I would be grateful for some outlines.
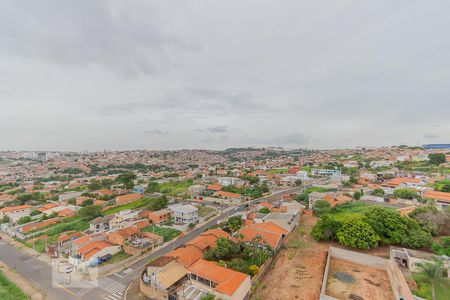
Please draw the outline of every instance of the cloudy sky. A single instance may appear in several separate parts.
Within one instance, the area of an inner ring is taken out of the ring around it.
[[[42,0],[38,1],[0,0],[0,150],[63,150],[221,148],[243,146],[270,146],[324,148],[450,142],[450,0],[396,0],[286,1],[280,0],[228,1],[148,1]]]

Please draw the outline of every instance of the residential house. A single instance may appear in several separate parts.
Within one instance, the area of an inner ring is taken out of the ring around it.
[[[151,224],[158,224],[166,222],[171,220],[172,216],[172,211],[169,209],[163,209],[156,211],[152,211],[148,212],[147,216],[150,221]]]
[[[113,244],[109,242],[101,240],[92,241],[77,250],[69,256],[69,263],[73,265],[76,269],[84,271],[88,267],[97,265],[98,259],[103,257],[107,255],[113,255],[117,253],[121,250],[121,247]]]
[[[450,206],[450,193],[446,192],[441,192],[432,190],[428,190],[423,193],[423,198],[427,198],[435,200],[435,205],[438,209],[445,210],[449,208]]]
[[[289,233],[289,231],[271,222],[262,222],[264,223],[253,224],[242,227],[237,233],[243,237],[233,237],[234,240],[250,241],[257,236],[261,236],[262,239],[276,251],[281,247],[282,241],[285,236]]]
[[[112,243],[117,245],[124,246],[125,244],[130,242],[138,237],[140,232],[138,228],[134,226],[131,226],[126,228],[115,230],[117,231],[109,232],[108,235],[108,241]]]
[[[213,294],[217,299],[232,300],[242,300],[246,298],[251,288],[251,280],[249,275],[220,266],[216,262],[200,259],[194,264],[187,268],[189,275],[189,281],[191,289],[197,287],[201,290],[204,289],[209,293]],[[186,286],[183,292],[182,297],[188,291],[189,286]]]
[[[98,217],[94,219],[89,222],[89,232],[95,233],[106,232],[110,230],[110,226],[109,223],[114,217],[114,215],[105,215],[107,216]]]
[[[18,205],[20,206],[15,206],[5,207],[1,209],[0,210],[0,219],[2,219],[6,216],[9,218],[10,222],[15,223],[21,218],[27,216],[29,216],[31,212],[31,206],[29,205]]]
[[[195,207],[191,205],[183,205],[177,204],[175,205],[171,205],[167,208],[172,211],[172,221],[177,224],[184,223],[182,224],[195,223],[198,221],[198,209]]]

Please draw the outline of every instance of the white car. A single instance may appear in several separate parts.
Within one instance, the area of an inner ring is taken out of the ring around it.
[[[67,275],[67,273],[71,273],[73,270],[73,269],[72,265],[69,265],[64,268],[64,271]]]

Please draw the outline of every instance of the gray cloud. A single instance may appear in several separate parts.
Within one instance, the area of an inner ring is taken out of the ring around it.
[[[156,129],[152,130],[144,130],[144,133],[151,135],[170,135],[170,132],[167,130],[163,130]]]
[[[449,101],[450,89],[450,40],[442,38],[450,28],[449,1],[437,0],[432,2],[400,0],[359,1],[275,1],[263,0],[206,2],[198,0],[186,1],[66,1],[48,0],[29,2],[0,0],[0,92],[0,103],[2,108],[0,146],[6,149],[46,149],[87,150],[129,148],[222,148],[248,145],[323,148],[389,145],[404,143],[416,144],[417,140],[437,138],[450,141]],[[147,139],[136,139],[134,133],[148,134]]]
[[[425,134],[423,137],[427,139],[435,139],[439,138],[439,135],[438,135],[431,133],[427,133],[429,134]]]
[[[156,17],[153,7],[149,5],[144,12],[131,3],[124,4],[101,1],[88,1],[84,0],[72,2],[52,0],[46,0],[37,2],[24,4],[19,1],[3,1],[0,5],[0,26],[2,34],[2,43],[0,43],[0,51],[13,56],[21,56],[34,59],[42,59],[52,63],[82,67],[97,65],[111,70],[125,76],[135,76],[139,74],[154,74],[159,70],[166,69],[173,61],[173,57],[168,54],[167,50],[192,50],[192,47],[179,38],[166,33],[153,21]]]

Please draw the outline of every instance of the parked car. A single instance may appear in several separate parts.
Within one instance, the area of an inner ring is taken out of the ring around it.
[[[112,257],[112,255],[111,254],[107,254],[101,257],[100,258],[101,262],[105,262],[111,259]]]

